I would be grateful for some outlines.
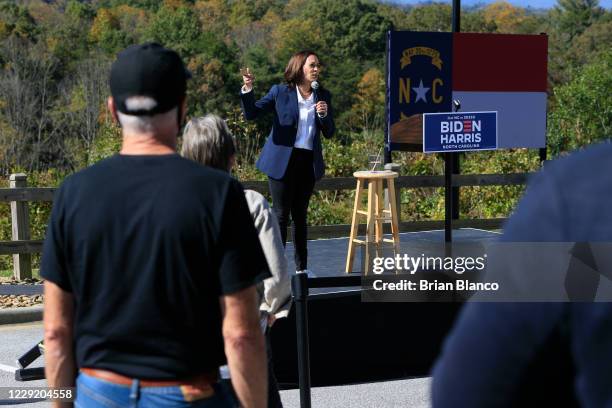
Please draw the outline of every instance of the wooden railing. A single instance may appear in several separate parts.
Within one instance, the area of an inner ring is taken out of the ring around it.
[[[14,277],[19,280],[31,277],[31,254],[41,252],[43,240],[30,240],[30,228],[28,210],[28,202],[47,201],[52,201],[56,188],[37,188],[27,187],[26,174],[12,174],[10,178],[10,188],[0,188],[0,202],[10,202],[11,211],[12,241],[0,241],[0,255],[13,255],[14,261]],[[481,186],[524,185],[531,173],[514,173],[507,174],[453,175],[451,184],[456,187]],[[395,180],[397,189],[410,188],[431,188],[444,186],[444,176],[401,176]],[[348,224],[312,226],[308,228],[308,239],[316,239],[348,236],[350,228]],[[346,190],[355,188],[355,179],[351,177],[342,178],[322,178],[315,186],[315,190],[322,191]],[[499,229],[503,223],[505,218],[495,218],[491,219],[461,219],[453,221],[453,228],[463,228],[467,227],[485,229]],[[444,229],[444,220],[428,220],[426,221],[408,221],[400,222],[400,232],[411,232],[440,229]],[[242,183],[246,189],[252,189],[262,193],[268,193],[268,183],[264,181],[247,181]],[[360,225],[360,235],[365,231],[365,225]],[[398,199],[402,195],[397,193]]]

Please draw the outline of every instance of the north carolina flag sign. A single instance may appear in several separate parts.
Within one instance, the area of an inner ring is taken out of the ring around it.
[[[453,100],[459,100],[463,112],[486,111],[498,111],[498,148],[545,148],[547,93],[547,35],[523,35],[390,31],[388,35],[387,109],[388,143],[389,150],[422,150],[422,113],[451,112]]]

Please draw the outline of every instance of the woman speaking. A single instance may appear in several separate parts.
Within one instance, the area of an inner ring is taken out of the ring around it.
[[[284,73],[286,84],[274,85],[264,97],[256,101],[253,90],[254,77],[248,68],[242,72],[244,84],[241,91],[242,110],[247,120],[254,119],[264,112],[271,112],[273,116],[273,127],[257,162],[257,168],[269,176],[269,186],[273,202],[273,210],[279,222],[283,244],[286,244],[288,220],[290,215],[293,222],[293,236],[296,270],[300,272],[307,272],[307,212],[315,181],[323,176],[325,166],[323,160],[321,139],[320,134],[328,138],[333,136],[335,129],[333,118],[330,93],[318,85],[321,66],[318,56],[313,51],[302,51],[293,55],[289,61]]]

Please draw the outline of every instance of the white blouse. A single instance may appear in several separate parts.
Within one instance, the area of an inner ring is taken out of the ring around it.
[[[313,140],[315,132],[315,106],[314,93],[313,91],[308,99],[304,99],[299,91],[298,87],[296,86],[297,97],[298,101],[299,118],[296,139],[293,147],[311,150],[313,149]]]

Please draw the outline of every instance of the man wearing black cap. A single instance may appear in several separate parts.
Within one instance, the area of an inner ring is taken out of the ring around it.
[[[53,387],[77,385],[77,405],[89,407],[104,406],[197,406],[216,407],[235,406],[228,392],[217,384],[217,368],[228,360],[236,393],[243,407],[264,407],[267,399],[264,343],[258,323],[256,284],[270,275],[240,185],[225,173],[201,166],[176,154],[176,138],[186,110],[185,95],[188,74],[178,54],[157,44],[146,44],[127,48],[119,54],[111,69],[109,111],[122,128],[123,140],[121,152],[67,178],[57,191],[44,245],[41,273],[45,280],[45,306],[44,315],[47,381]]]

